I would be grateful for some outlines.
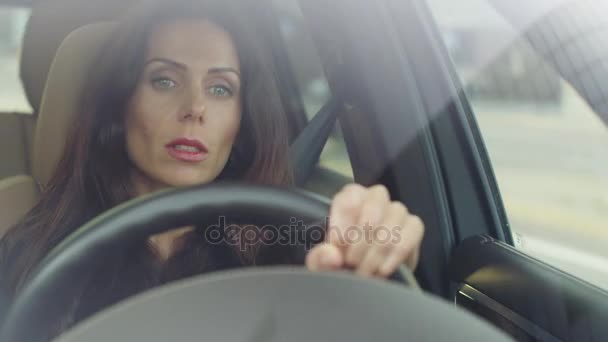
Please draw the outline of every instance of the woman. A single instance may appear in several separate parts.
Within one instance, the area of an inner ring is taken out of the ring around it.
[[[268,51],[264,49],[244,10],[219,1],[188,1],[151,6],[142,6],[142,10],[127,16],[103,50],[83,92],[81,110],[72,130],[59,165],[36,207],[4,237],[0,245],[0,277],[10,296],[17,294],[38,262],[65,237],[93,217],[127,200],[165,188],[188,186],[229,179],[251,183],[291,186],[291,175],[288,164],[285,117]],[[270,246],[250,248],[243,252],[223,246],[210,244],[196,227],[177,227],[172,231],[155,236],[115,255],[115,260],[105,260],[85,278],[74,281],[74,303],[58,321],[55,334],[103,307],[152,286],[202,272],[245,265],[269,263],[294,263],[293,257]],[[423,229],[421,219],[409,213],[403,204],[390,201],[387,190],[381,186],[366,188],[354,184],[346,187],[332,199],[327,239],[307,252],[305,263],[310,270],[321,271],[348,268],[363,276],[387,277],[405,262],[411,269],[416,266]],[[349,240],[346,231],[353,228],[375,232],[380,227],[396,227],[400,238],[387,243],[378,239]]]

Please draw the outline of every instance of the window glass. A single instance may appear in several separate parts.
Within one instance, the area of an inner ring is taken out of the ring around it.
[[[608,13],[599,11],[593,17],[593,11],[568,1],[553,1],[556,6],[542,9],[542,13],[526,12],[525,25],[504,14],[496,0],[429,0],[446,46],[476,117],[494,170],[511,227],[516,247],[539,259],[597,285],[608,289],[608,149],[608,129],[598,114],[608,96],[608,77],[602,77],[608,64],[608,49],[590,55],[590,51],[608,46],[605,39],[608,27],[600,18]],[[585,6],[595,6],[592,2],[584,1]],[[525,7],[528,2],[516,1]]]
[[[284,38],[291,65],[308,119],[312,119],[315,115],[331,97],[330,89],[324,73],[321,61],[311,36],[307,29],[296,1],[274,1],[280,13],[279,17],[281,32]],[[345,143],[338,122],[325,146],[318,165],[351,179],[353,174]]]
[[[26,23],[29,16],[29,9],[9,7],[0,7],[0,75],[2,75],[2,81],[0,84],[0,112],[19,112],[30,113],[32,110],[26,99],[19,76],[19,58],[21,49],[21,45]]]

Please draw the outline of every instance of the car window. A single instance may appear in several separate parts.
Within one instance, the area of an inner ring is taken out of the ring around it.
[[[295,77],[306,115],[309,120],[316,114],[331,97],[331,92],[325,76],[321,61],[311,36],[305,24],[297,1],[274,1],[280,12],[279,21],[281,33],[284,39],[292,71]],[[339,123],[337,123],[327,142],[320,158],[319,165],[353,180],[353,174],[344,139],[341,134]]]
[[[526,25],[518,26],[493,5],[500,2],[489,0],[428,0],[429,4],[438,24],[441,34],[474,113],[490,158],[507,214],[516,247],[550,264],[597,285],[608,289],[608,144],[608,129],[590,103],[608,93],[608,78],[590,78],[590,69],[608,63],[608,51],[603,51],[604,60],[588,60],[588,45],[580,44],[585,39],[606,39],[580,29],[582,23],[594,18],[581,17],[580,11],[567,9],[575,2],[552,1],[560,6],[543,11],[535,20],[528,16]],[[552,46],[541,51],[529,37],[539,36]],[[582,80],[584,87],[575,88],[573,80]],[[568,37],[559,36],[564,32],[576,32]],[[593,30],[601,31],[597,24]],[[561,62],[568,64],[560,69]],[[548,20],[549,15],[558,19]]]
[[[27,101],[20,81],[18,64],[21,48],[21,44],[26,24],[30,10],[25,8],[9,7],[4,7],[0,6],[0,75],[2,75],[2,81],[0,84],[0,112],[18,112],[31,113],[32,109]]]

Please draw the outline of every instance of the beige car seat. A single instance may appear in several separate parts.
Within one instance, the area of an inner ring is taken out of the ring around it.
[[[32,156],[34,133],[42,95],[47,78],[49,69],[59,45],[68,34],[77,28],[90,23],[105,21],[112,21],[120,15],[127,12],[128,8],[139,0],[45,0],[43,1],[33,1],[20,49],[19,71],[24,92],[31,108],[4,107],[0,109],[0,179],[22,174],[30,175],[32,171]]]
[[[99,53],[101,47],[114,28],[114,24],[108,22],[87,25],[77,29],[68,35],[60,46],[49,71],[48,77],[41,101],[34,141],[32,167],[32,176],[20,175],[0,180],[0,237],[9,228],[19,221],[34,205],[38,198],[40,189],[48,182],[54,170],[61,155],[65,142],[67,131],[75,116],[81,90],[89,68]]]

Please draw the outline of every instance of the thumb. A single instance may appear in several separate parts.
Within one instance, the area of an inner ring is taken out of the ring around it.
[[[309,251],[306,257],[305,263],[307,268],[312,271],[328,271],[340,269],[343,265],[343,259],[342,254],[338,248],[338,247],[328,243],[323,243],[316,246]]]

